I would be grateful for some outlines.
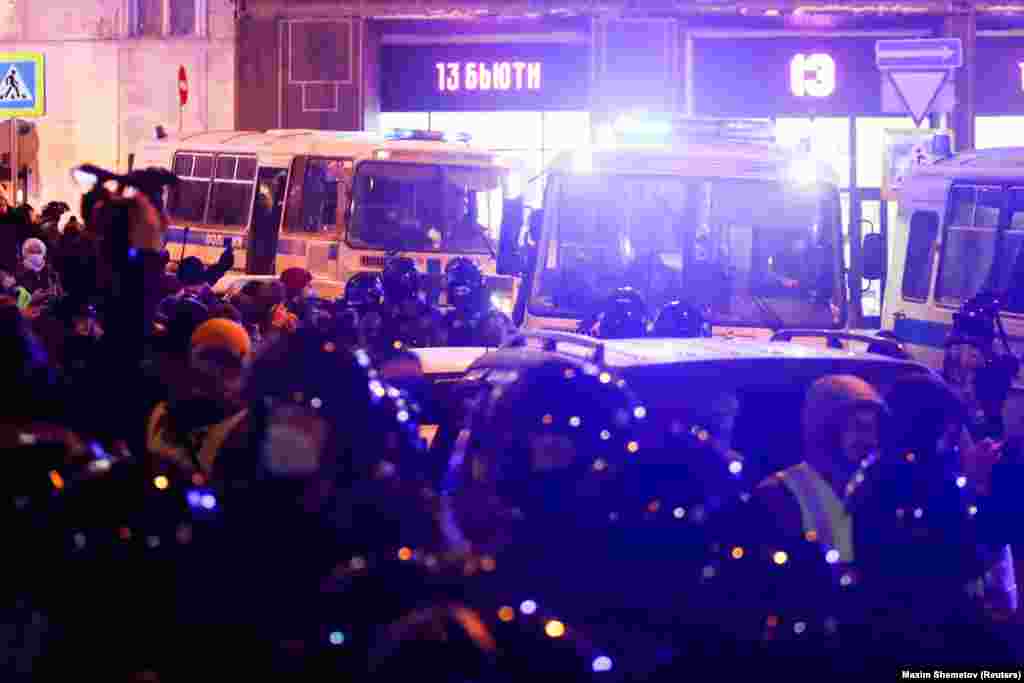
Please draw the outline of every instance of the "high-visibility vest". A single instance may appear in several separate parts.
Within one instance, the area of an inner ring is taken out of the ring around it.
[[[780,472],[777,476],[798,501],[801,509],[803,529],[805,536],[839,552],[839,560],[844,563],[852,563],[854,558],[852,517],[848,514],[842,501],[835,493],[831,485],[807,463],[801,463]]]
[[[232,432],[247,416],[246,409],[204,430],[198,430],[189,435],[196,441],[197,449],[191,449],[186,445],[170,438],[168,405],[165,401],[156,406],[147,423],[147,451],[160,458],[173,461],[192,469],[196,469],[207,475],[211,473],[213,465],[221,447]]]

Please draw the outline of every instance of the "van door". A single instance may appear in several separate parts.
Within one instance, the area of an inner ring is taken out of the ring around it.
[[[249,233],[246,273],[258,275],[274,275],[278,242],[278,237],[284,205],[287,169],[282,168],[262,167],[259,172],[252,213],[252,221]]]
[[[340,278],[342,267],[343,238],[349,219],[354,162],[351,158],[333,157],[295,157],[292,168],[282,237],[287,243],[286,252],[292,265],[300,265],[308,270],[316,277],[334,280]]]

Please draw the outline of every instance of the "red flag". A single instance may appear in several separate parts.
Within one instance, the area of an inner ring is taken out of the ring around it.
[[[182,107],[187,103],[188,97],[188,85],[185,67],[180,65],[178,75],[179,102]]]

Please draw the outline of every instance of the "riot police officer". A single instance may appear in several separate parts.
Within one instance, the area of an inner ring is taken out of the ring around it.
[[[343,298],[336,303],[336,312],[335,317],[339,334],[344,342],[354,347],[367,347],[369,343],[361,327],[364,317],[370,315],[380,316],[384,298],[384,292],[381,274],[374,272],[362,271],[355,274],[347,281]]]
[[[650,323],[647,306],[639,292],[629,286],[616,289],[595,314],[588,319],[581,322],[579,329],[580,333],[607,339],[619,339],[644,337],[648,334]]]
[[[1000,317],[1001,299],[991,293],[983,292],[967,301],[954,316],[954,325],[946,341],[943,371],[944,378],[960,391],[970,411],[970,430],[974,439],[991,438],[999,439],[1004,435],[1003,407],[1013,380],[1019,374],[1020,362],[1010,349]],[[997,342],[1001,342],[1003,349],[998,348]]]
[[[500,347],[512,334],[515,328],[507,315],[493,307],[480,269],[467,258],[459,257],[450,261],[445,272],[448,303],[453,308],[444,317],[445,346]]]
[[[420,275],[412,259],[405,257],[395,257],[388,260],[381,277],[384,297],[382,309],[379,315],[370,314],[363,316],[362,331],[378,361],[383,362],[407,348],[438,346],[443,340],[441,314],[427,303],[421,286]]]
[[[651,332],[652,336],[661,337],[686,338],[711,337],[711,327],[699,308],[678,300],[674,300],[664,305],[656,318]]]

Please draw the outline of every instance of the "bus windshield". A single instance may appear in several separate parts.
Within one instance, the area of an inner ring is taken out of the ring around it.
[[[497,168],[376,161],[360,163],[356,170],[352,221],[347,234],[348,243],[354,248],[455,253],[493,253],[493,243],[500,230],[503,193],[503,172]]]
[[[639,291],[652,314],[664,304],[677,298],[710,309],[712,324],[766,327],[837,327],[841,322],[844,299],[837,275],[841,244],[839,198],[834,188],[797,187],[775,181],[602,174],[555,174],[549,178],[545,204],[544,229],[530,304],[532,315],[584,319],[595,313],[616,287],[630,286]]]

